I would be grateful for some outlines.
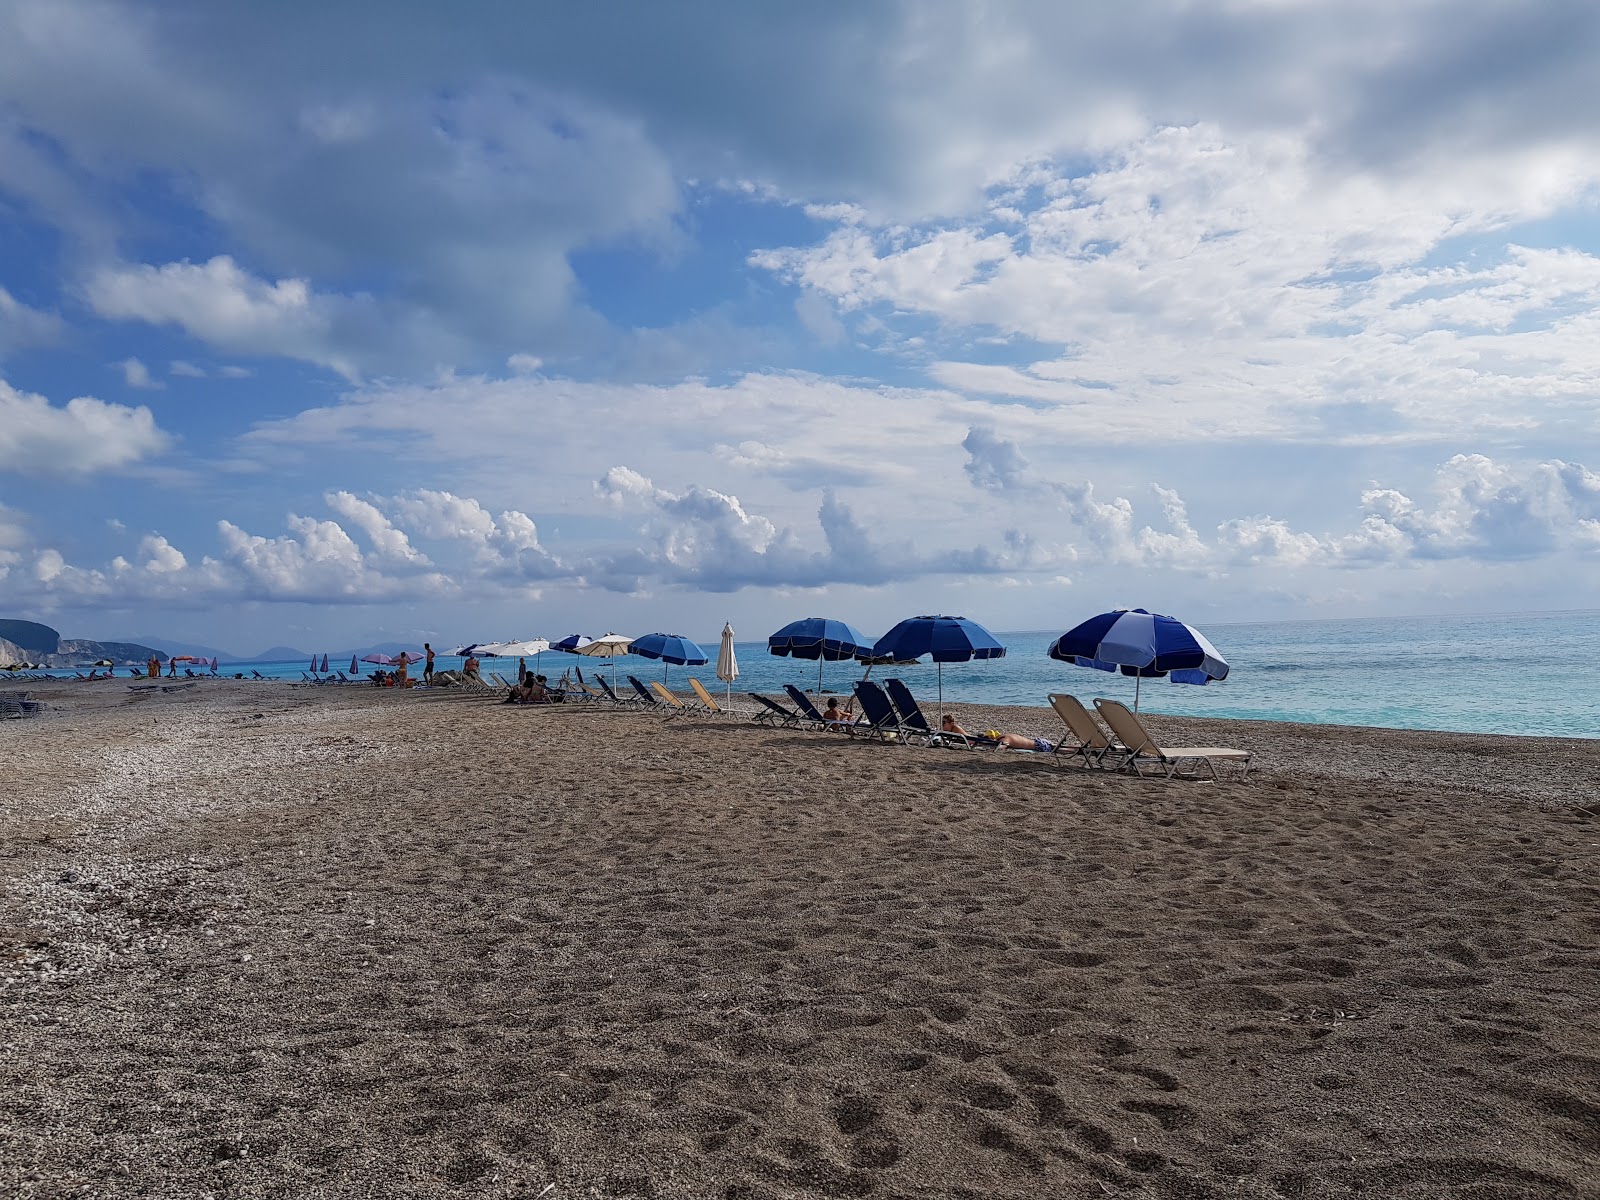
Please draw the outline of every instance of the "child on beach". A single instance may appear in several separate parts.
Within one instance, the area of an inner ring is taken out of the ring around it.
[[[855,720],[852,710],[847,706],[840,708],[838,697],[830,697],[822,714],[823,720],[831,725],[849,725]]]

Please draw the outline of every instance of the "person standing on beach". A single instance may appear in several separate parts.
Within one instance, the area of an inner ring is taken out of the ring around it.
[[[147,677],[155,679],[160,677],[160,666],[159,659],[153,654],[146,663],[147,671]]]
[[[423,676],[425,684],[431,684],[435,666],[435,653],[428,642],[424,642],[425,662]]]

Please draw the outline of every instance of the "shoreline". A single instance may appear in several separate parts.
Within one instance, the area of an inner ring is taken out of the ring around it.
[[[1158,737],[1240,745],[1259,754],[1248,784],[1168,782],[1058,766],[1038,755],[868,745],[851,739],[649,714],[500,706],[490,699],[226,682],[0,724],[0,751],[14,764],[1,843],[0,1094],[11,1136],[0,1191],[36,1195],[785,1197],[1035,1195],[1561,1197],[1592,1191],[1600,1090],[1600,940],[1592,924],[1600,743],[1151,716]],[[964,723],[1060,730],[1051,710],[950,705]]]

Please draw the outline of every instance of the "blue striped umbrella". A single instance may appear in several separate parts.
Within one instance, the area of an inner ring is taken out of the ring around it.
[[[1226,678],[1230,668],[1216,648],[1197,630],[1175,618],[1138,609],[1119,609],[1094,616],[1055,639],[1048,651],[1050,658],[1105,671],[1118,671],[1136,678],[1135,711],[1139,703],[1139,685],[1142,678],[1170,675],[1174,682],[1200,684]]]

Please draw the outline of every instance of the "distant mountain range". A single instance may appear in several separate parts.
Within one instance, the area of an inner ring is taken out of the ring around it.
[[[381,654],[394,655],[405,649],[408,653],[420,655],[422,651],[421,645],[417,643],[383,642],[359,648],[333,649],[313,651],[282,645],[270,647],[253,655],[241,656],[220,648],[168,639],[145,636],[128,640],[159,650],[164,655],[185,654],[208,658],[216,657],[221,662],[243,664],[269,662],[309,661],[314,652],[319,658],[325,652],[332,661],[348,662],[351,655]]]

